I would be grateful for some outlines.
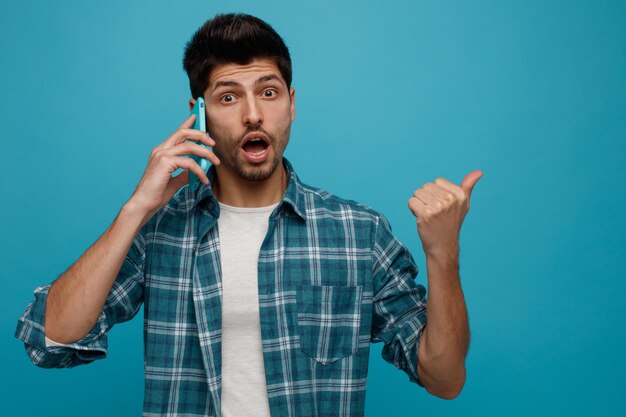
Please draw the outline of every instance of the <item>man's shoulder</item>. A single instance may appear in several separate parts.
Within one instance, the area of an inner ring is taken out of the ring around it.
[[[369,219],[375,222],[381,217],[381,213],[368,205],[355,200],[342,197],[321,188],[309,185],[304,183],[299,183],[300,191],[304,197],[307,204],[307,211],[312,210],[315,212],[324,212],[333,214],[345,218],[347,214],[351,217],[358,216],[364,219]]]

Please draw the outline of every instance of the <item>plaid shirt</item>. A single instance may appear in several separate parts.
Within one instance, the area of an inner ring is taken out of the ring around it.
[[[406,373],[412,382],[421,385],[417,373],[417,350],[426,322],[425,286],[416,284],[417,267],[410,253],[393,235],[388,220],[371,208],[301,183],[289,162],[283,157],[289,180],[285,195],[270,216],[268,231],[261,247],[258,263],[258,288],[263,355],[270,409],[273,416],[363,416],[370,343],[383,342],[382,358]],[[31,360],[40,367],[72,367],[103,358],[107,355],[107,334],[113,325],[132,319],[144,302],[145,374],[144,416],[220,416],[221,374],[221,274],[218,223],[219,205],[209,185],[201,184],[195,192],[184,186],[142,229],[133,242],[94,328],[81,340],[64,346],[47,348],[44,339],[44,316],[48,285],[35,289],[35,299],[19,319],[15,336],[23,341]],[[216,170],[211,166],[209,177],[212,184]]]

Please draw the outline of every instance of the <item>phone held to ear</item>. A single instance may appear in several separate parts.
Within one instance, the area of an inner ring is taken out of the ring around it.
[[[206,122],[205,103],[203,97],[198,97],[192,110],[192,111],[196,116],[193,128],[207,133],[206,126]],[[205,158],[200,157],[194,154],[190,154],[189,157],[193,159],[204,171],[206,173],[209,167],[209,161]],[[200,182],[199,178],[193,171],[189,170],[189,185],[192,190],[194,190],[199,186]],[[188,139],[187,141],[191,141],[207,148],[207,149],[211,149],[211,147],[199,142]]]

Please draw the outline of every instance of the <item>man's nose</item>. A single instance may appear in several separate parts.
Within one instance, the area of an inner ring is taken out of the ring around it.
[[[251,98],[246,101],[246,105],[244,106],[244,110],[243,121],[245,125],[254,125],[261,124],[263,120],[263,117],[261,109],[255,99],[256,98]]]

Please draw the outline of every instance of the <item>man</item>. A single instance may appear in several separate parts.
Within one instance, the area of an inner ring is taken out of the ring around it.
[[[458,241],[461,224],[468,210],[471,190],[482,174],[479,170],[468,175],[459,187],[441,178],[418,189],[409,201],[426,256],[430,296],[426,305],[425,288],[415,283],[417,268],[409,252],[392,234],[388,221],[374,209],[301,183],[290,163],[283,156],[295,115],[295,91],[291,84],[291,60],[285,43],[268,24],[250,15],[219,15],[203,24],[186,46],[184,62],[191,88],[190,110],[201,95],[206,102],[207,129],[211,135],[193,129],[194,115],[187,119],[169,138],[154,149],[138,186],[107,231],[53,284],[35,289],[35,298],[19,321],[15,336],[24,341],[30,359],[41,367],[71,367],[106,357],[108,332],[114,324],[132,319],[144,302],[145,328],[145,382],[144,415],[302,416],[363,415],[370,342],[384,342],[383,357],[433,394],[450,400],[458,395],[465,381],[464,363],[469,341],[467,314],[458,274]],[[190,157],[192,153],[213,163],[207,174]],[[195,191],[187,186],[190,169],[203,182]],[[190,140],[214,147],[212,151]],[[179,167],[184,173],[172,177]]]

